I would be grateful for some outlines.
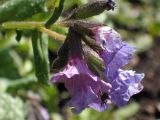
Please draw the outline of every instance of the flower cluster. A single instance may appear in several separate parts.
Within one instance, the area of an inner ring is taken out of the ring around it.
[[[60,82],[64,83],[68,91],[71,96],[71,100],[66,104],[71,107],[72,112],[79,113],[86,108],[89,107],[101,112],[107,109],[111,103],[115,104],[118,106],[122,106],[126,104],[129,100],[131,96],[140,92],[143,88],[140,82],[144,77],[144,74],[138,74],[131,70],[122,70],[122,67],[130,62],[132,55],[135,50],[135,48],[123,41],[121,39],[120,35],[115,31],[111,28],[107,26],[100,26],[92,29],[94,34],[91,37],[95,39],[96,44],[101,48],[98,52],[99,56],[103,59],[105,67],[104,73],[105,79],[101,80],[101,76],[96,76],[88,67],[83,52],[80,33],[76,32],[74,29],[70,28],[69,32],[66,39],[68,45],[69,51],[69,55],[68,62],[61,72],[52,75],[51,82],[55,83]]]

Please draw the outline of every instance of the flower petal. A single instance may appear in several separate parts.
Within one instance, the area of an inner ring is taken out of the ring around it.
[[[134,95],[135,94],[139,93],[143,88],[142,84],[139,82],[144,78],[144,74],[137,74],[133,71],[129,70],[130,71],[124,70],[126,71],[121,70],[117,71],[119,72],[117,78],[114,80],[113,80],[111,84],[112,84],[112,88],[111,97],[112,101],[119,106],[123,106],[124,105],[129,101],[130,97]]]
[[[64,82],[64,80],[68,79],[66,78],[71,78],[75,75],[79,75],[81,73],[88,73],[88,69],[87,64],[84,62],[85,61],[78,58],[70,58],[67,65],[66,66],[62,71],[53,75],[51,79],[51,82],[55,83],[56,82]]]
[[[98,28],[95,32],[95,36],[94,37],[95,39],[97,44],[101,46],[103,49],[108,51],[109,52],[114,52],[118,50],[123,46],[124,46],[125,43],[123,43],[120,36],[116,31],[111,28],[107,26],[102,27]]]
[[[123,45],[125,46],[121,46],[123,47],[117,51],[116,51],[113,53],[108,52],[104,50],[105,51],[102,51],[100,55],[104,61],[105,66],[106,66],[105,72],[106,76],[107,74],[108,80],[113,80],[117,75],[117,73],[118,69],[129,63],[132,58],[132,55],[135,50],[135,48],[127,44]]]

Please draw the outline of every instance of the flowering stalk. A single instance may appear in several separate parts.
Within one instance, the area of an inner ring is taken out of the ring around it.
[[[132,58],[132,55],[135,50],[135,48],[127,43],[122,41],[120,35],[116,31],[109,27],[102,24],[92,22],[92,23],[82,20],[72,20],[75,19],[81,19],[81,14],[88,13],[88,15],[83,17],[86,18],[90,15],[95,15],[99,13],[93,13],[91,6],[95,4],[100,5],[98,2],[93,2],[79,8],[75,9],[71,15],[62,22],[70,27],[64,46],[62,46],[58,53],[59,58],[63,57],[64,54],[62,50],[67,48],[67,61],[66,65],[63,70],[57,73],[52,76],[51,82],[55,83],[60,82],[64,83],[71,96],[71,100],[66,104],[69,105],[74,113],[79,113],[83,110],[88,107],[92,108],[98,111],[103,111],[109,107],[109,104],[113,103],[118,106],[122,106],[126,104],[129,100],[131,96],[140,92],[143,88],[141,81],[144,77],[144,74],[138,74],[131,70],[122,70],[122,67],[129,63]],[[105,68],[104,72],[105,80],[101,80],[102,76],[101,74],[97,76],[90,71],[84,58],[82,47],[81,39],[92,48],[97,52],[103,61]],[[95,40],[93,42],[86,40],[85,34]],[[86,12],[87,9],[91,10]],[[101,1],[102,3],[107,1]],[[110,0],[106,2],[111,2]]]

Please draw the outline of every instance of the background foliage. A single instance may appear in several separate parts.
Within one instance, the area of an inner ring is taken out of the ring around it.
[[[60,120],[64,119],[73,120],[115,120],[151,120],[160,118],[160,76],[159,78],[160,70],[160,47],[159,49],[160,41],[160,3],[156,0],[116,0],[116,4],[117,6],[114,11],[104,11],[101,15],[88,18],[91,20],[101,22],[113,27],[118,31],[119,31],[123,39],[136,46],[138,50],[131,63],[125,68],[132,68],[141,72],[145,72],[146,77],[143,81],[144,88],[143,92],[138,95],[134,96],[127,106],[118,109],[114,106],[110,110],[100,113],[90,109],[85,110],[78,116],[72,114],[69,109],[64,111],[63,106],[68,96],[63,85],[55,85],[53,86],[40,83],[42,82],[37,82],[37,78],[35,76],[35,69],[42,69],[40,68],[34,67],[34,58],[31,39],[33,31],[25,29],[4,29],[2,25],[6,22],[13,21],[32,21],[43,22],[48,20],[51,16],[54,6],[58,7],[58,1],[52,0],[0,0],[0,120],[19,120],[28,119],[30,111],[33,106],[33,97],[38,106],[45,107],[48,111],[52,119]],[[42,40],[48,42],[50,67],[52,62],[56,57],[56,52],[62,43],[62,42],[44,33],[39,33]],[[67,16],[69,11],[78,6],[93,0],[65,0],[64,7],[61,18]],[[62,34],[66,36],[67,29],[56,25],[51,27],[52,30]],[[43,76],[40,72],[36,74],[45,78],[49,76]],[[47,42],[39,44],[47,45]],[[42,55],[40,59],[45,59]],[[9,27],[11,27],[12,23]]]

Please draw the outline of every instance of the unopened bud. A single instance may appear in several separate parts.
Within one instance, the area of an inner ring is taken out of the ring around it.
[[[71,14],[70,14],[68,18],[64,19],[66,20],[73,19],[83,19],[97,15],[98,15],[104,11],[106,10],[110,11],[108,10],[114,10],[115,6],[115,4],[114,0],[100,0],[92,2],[89,3],[79,7],[73,10]]]

